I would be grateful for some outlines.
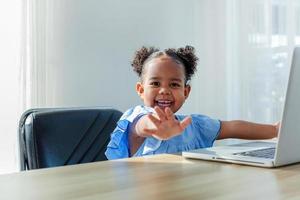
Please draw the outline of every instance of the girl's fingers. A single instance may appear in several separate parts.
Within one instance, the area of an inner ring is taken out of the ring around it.
[[[166,120],[166,116],[163,110],[157,106],[155,106],[154,109],[155,110],[157,115],[158,115],[158,117],[161,121],[165,121]]]
[[[182,129],[183,130],[189,125],[191,124],[192,120],[190,116],[187,117],[186,117],[180,122],[180,126]]]
[[[176,120],[175,117],[174,113],[172,111],[168,106],[166,109],[165,107],[165,112],[167,120]]]
[[[149,119],[154,125],[158,127],[160,125],[161,121],[154,116],[153,117],[153,113],[152,115],[151,113],[147,115]]]

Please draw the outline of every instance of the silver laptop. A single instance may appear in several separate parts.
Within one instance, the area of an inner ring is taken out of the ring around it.
[[[238,144],[199,149],[183,152],[182,155],[187,158],[200,159],[224,162],[266,167],[276,167],[290,164],[300,162],[300,47],[296,47],[294,50],[293,55],[285,101],[280,130],[279,131],[277,142],[269,142],[257,141]]]

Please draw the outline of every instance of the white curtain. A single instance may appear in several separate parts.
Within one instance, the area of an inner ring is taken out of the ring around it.
[[[19,102],[20,97],[19,92],[19,77],[20,55],[20,43],[21,39],[20,35],[21,25],[21,0],[11,0],[9,1],[0,1],[0,90],[1,94],[0,103],[0,174],[17,170],[17,163],[18,163],[16,154],[17,150],[17,133],[18,119],[21,112]]]
[[[299,18],[300,17],[299,8],[300,2],[297,0],[252,0],[250,1],[229,1],[233,12],[234,23],[229,29],[234,30],[233,37],[229,41],[228,46],[232,46],[232,51],[236,53],[232,56],[230,65],[235,75],[229,85],[228,85],[233,94],[227,97],[232,98],[227,107],[230,118],[241,118],[260,122],[273,123],[280,119],[282,111],[288,76],[293,47],[298,44],[300,23]]]
[[[194,79],[192,92],[194,96],[194,103],[190,103],[190,112],[195,108],[203,113],[208,114],[214,117],[226,120],[237,119],[241,119],[265,123],[273,123],[279,120],[281,116],[291,58],[293,47],[299,43],[299,29],[300,25],[299,0],[228,0],[224,1],[212,0],[203,0],[201,1],[195,1],[195,35],[200,36],[196,41],[196,45],[200,52],[200,60],[198,76]]]
[[[216,20],[221,24],[226,24],[221,31],[217,35],[225,41],[222,45],[218,44],[212,47],[208,45],[203,47],[203,49],[210,49],[212,54],[219,53],[217,64],[213,63],[212,67],[218,70],[217,75],[217,84],[212,90],[216,92],[210,97],[214,97],[208,105],[207,112],[218,113],[214,116],[221,116],[226,120],[241,119],[263,123],[275,123],[281,119],[288,77],[291,61],[292,51],[295,45],[299,45],[300,14],[299,9],[300,2],[297,0],[249,0],[245,1],[235,0],[227,0],[223,7],[225,11],[206,20],[211,21]],[[205,1],[212,7],[218,7],[219,1]],[[232,139],[233,140],[219,141],[214,144],[240,142]],[[220,63],[224,65],[225,71],[217,68]],[[215,27],[207,31],[207,35],[212,34],[215,29]],[[221,100],[227,103],[218,103]],[[222,80],[220,76],[227,77]],[[215,74],[211,73],[211,77]]]
[[[47,68],[50,64],[46,60],[46,54],[48,38],[46,39],[47,32],[51,33],[47,27],[49,27],[49,23],[48,19],[51,15],[52,10],[48,1],[22,0],[10,0],[8,1],[0,1],[0,69],[0,88],[1,92],[0,107],[0,174],[18,171],[19,167],[18,128],[18,123],[22,113],[28,108],[50,106],[51,104],[47,98],[48,94],[45,90],[48,81],[46,76],[47,72]]]
[[[53,32],[51,28],[51,23],[53,18],[52,1],[48,0],[38,1],[40,0],[23,0],[22,25],[22,41],[21,46],[22,52],[21,75],[20,79],[21,87],[21,101],[23,110],[36,107],[50,107],[52,98],[50,99],[51,91],[47,90],[51,83],[49,79],[49,71],[51,71],[51,54],[48,53],[49,46],[51,45]]]

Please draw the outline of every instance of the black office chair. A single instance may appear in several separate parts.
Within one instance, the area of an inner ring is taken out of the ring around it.
[[[20,165],[21,170],[27,170],[83,163],[106,160],[107,159],[104,153],[110,138],[110,135],[116,126],[116,124],[122,114],[120,111],[114,109],[104,108],[97,108],[49,108],[31,109],[25,112],[20,119],[19,128]]]

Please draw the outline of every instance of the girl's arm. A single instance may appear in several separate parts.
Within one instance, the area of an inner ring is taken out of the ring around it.
[[[221,126],[220,133],[217,139],[233,138],[246,139],[250,139],[248,140],[255,139],[270,139],[276,137],[277,137],[278,132],[279,128],[279,123],[278,123],[274,125],[261,124],[244,121],[239,120],[236,120],[232,121],[223,121],[221,122]]]
[[[145,125],[142,124],[145,124],[147,120],[146,117],[148,116],[146,115],[142,117],[135,122],[134,122],[130,128],[129,140],[130,152],[130,156],[133,156],[136,152],[140,146],[141,146],[145,139],[148,135],[144,133],[141,132],[140,127]]]

